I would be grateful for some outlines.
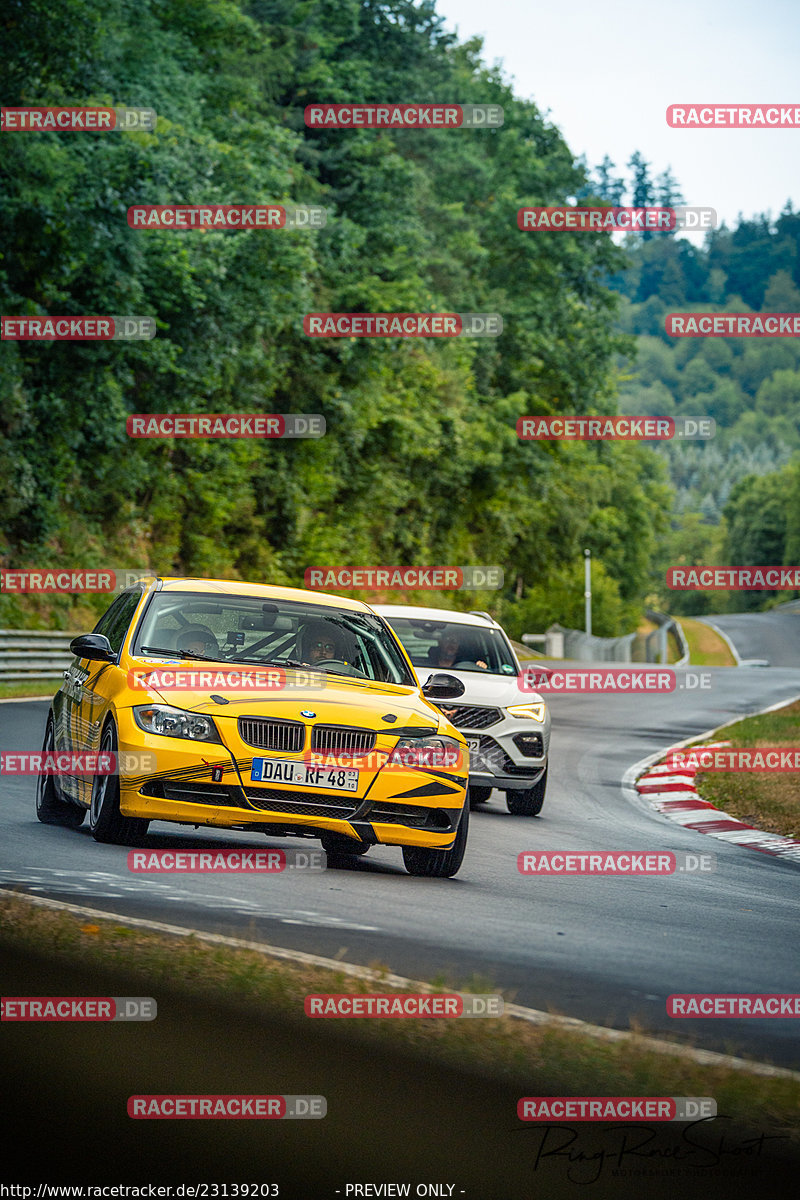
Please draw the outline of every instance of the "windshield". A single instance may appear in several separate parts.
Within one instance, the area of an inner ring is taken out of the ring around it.
[[[170,656],[227,662],[310,666],[336,674],[382,682],[416,686],[402,655],[379,618],[372,614],[289,600],[263,600],[259,597],[170,591],[154,594],[135,638],[131,653],[138,656]]]
[[[434,669],[451,668],[466,671],[484,672],[508,676],[517,674],[517,669],[504,635],[497,627],[406,617],[386,616],[387,620],[397,634],[415,667]]]

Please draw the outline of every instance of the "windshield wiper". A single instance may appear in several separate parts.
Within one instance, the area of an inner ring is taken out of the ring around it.
[[[288,659],[270,660],[258,659],[246,656],[238,656],[223,661],[242,663],[251,663],[258,666],[269,666],[301,668],[314,666],[313,664],[305,663],[295,659]]]
[[[164,655],[171,658],[176,657],[183,659],[196,659],[211,662],[222,662],[227,660],[207,656],[202,654],[174,649],[170,649],[158,647],[142,646],[139,653],[148,654],[157,654]]]

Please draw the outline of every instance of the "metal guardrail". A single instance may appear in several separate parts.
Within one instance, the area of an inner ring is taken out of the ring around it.
[[[567,628],[555,623],[549,627],[545,634],[522,634],[522,642],[529,645],[539,645],[544,647],[546,656],[593,662],[618,662],[629,663],[633,661],[658,662],[667,663],[667,640],[669,635],[674,636],[682,656],[675,665],[682,666],[689,662],[689,648],[680,625],[668,615],[648,608],[645,615],[659,627],[645,638],[635,633],[613,638],[606,638],[587,634],[583,631]]]
[[[69,650],[70,640],[79,635],[75,632],[43,631],[0,629],[0,682],[59,679],[74,657]]]
[[[667,663],[667,638],[669,634],[674,637],[680,652],[680,657],[674,665],[679,666],[686,666],[690,660],[690,653],[689,646],[681,626],[675,619],[660,611],[648,608],[644,611],[647,619],[659,626],[645,638],[647,662]]]

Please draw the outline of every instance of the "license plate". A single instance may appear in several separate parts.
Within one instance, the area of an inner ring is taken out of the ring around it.
[[[253,782],[290,784],[296,787],[316,787],[334,790],[356,791],[358,787],[358,771],[354,769],[330,768],[317,768],[300,762],[267,758],[254,758],[252,763],[251,778]]]
[[[480,750],[480,739],[477,737],[466,737],[465,739],[468,748],[471,754],[478,754]]]

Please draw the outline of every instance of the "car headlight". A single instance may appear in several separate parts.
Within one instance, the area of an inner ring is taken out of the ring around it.
[[[133,707],[134,718],[139,727],[146,732],[162,736],[179,738],[196,741],[221,743],[221,739],[212,718],[168,706],[151,704]]]
[[[545,718],[546,706],[545,702],[536,702],[510,706],[506,710],[510,716],[521,719],[527,719],[542,723]]]
[[[456,739],[440,735],[420,738],[400,738],[389,756],[386,764],[416,768],[454,768],[466,763],[466,750]]]

